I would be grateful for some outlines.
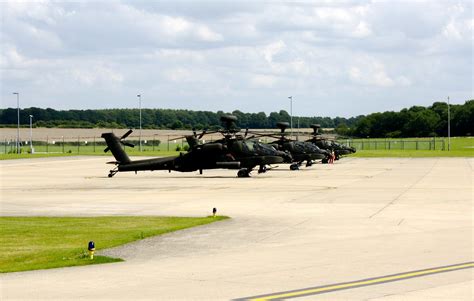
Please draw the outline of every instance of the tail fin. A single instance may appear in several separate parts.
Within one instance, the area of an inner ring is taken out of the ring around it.
[[[101,137],[104,138],[108,147],[103,151],[106,152],[111,149],[111,151],[118,163],[123,164],[130,163],[131,161],[128,156],[123,149],[121,144],[120,138],[119,138],[113,133],[103,133]]]

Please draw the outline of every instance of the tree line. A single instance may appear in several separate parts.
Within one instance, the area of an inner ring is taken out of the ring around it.
[[[290,115],[285,111],[273,112],[268,115],[264,112],[254,113],[245,113],[237,110],[227,113],[221,111],[217,112],[163,109],[142,109],[142,128],[149,129],[214,129],[220,126],[220,117],[227,114],[233,114],[238,117],[237,126],[241,128],[250,128],[254,129],[275,128],[277,122],[284,121],[290,122]],[[56,110],[49,108],[45,109],[33,107],[20,110],[20,123],[25,126],[29,124],[29,115],[33,115],[34,126],[39,127],[84,128],[138,128],[140,123],[139,109],[112,109],[90,110]],[[308,128],[311,124],[318,123],[327,128],[333,128],[343,123],[352,127],[359,117],[352,118],[306,117],[293,116],[293,127]],[[13,108],[0,109],[0,124],[4,126],[17,126],[17,109]]]
[[[405,137],[420,137],[447,136],[448,126],[448,104],[445,102],[436,102],[432,105],[427,107],[419,106],[413,106],[409,108],[405,108],[398,112],[394,112],[372,113],[358,120],[352,128],[341,126],[337,131],[349,136],[362,137],[384,137],[388,138]],[[450,114],[451,136],[471,136],[474,132],[474,100],[469,100],[461,105],[450,105]]]
[[[323,128],[334,128],[338,135],[358,137],[412,137],[447,136],[448,105],[444,102],[436,102],[427,107],[417,106],[403,109],[398,112],[390,111],[348,118],[340,117],[313,117],[293,116],[293,128],[309,128],[311,124],[319,123]],[[45,109],[32,107],[20,110],[20,123],[24,126],[29,126],[29,115],[33,115],[34,127],[91,128],[139,128],[139,109],[64,110]],[[220,126],[220,116],[230,113],[204,111],[160,109],[142,109],[142,127],[146,129],[214,129]],[[265,112],[253,113],[246,113],[236,110],[231,113],[238,117],[237,126],[241,128],[259,129],[276,127],[276,123],[281,121],[290,122],[290,116],[287,111],[271,112],[268,116]],[[474,132],[474,100],[468,100],[463,105],[450,105],[451,119],[451,132],[453,136],[471,136]],[[14,107],[0,110],[0,125],[13,128],[17,123],[17,111]]]

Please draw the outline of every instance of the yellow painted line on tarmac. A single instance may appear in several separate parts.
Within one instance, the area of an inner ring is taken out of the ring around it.
[[[446,266],[432,268],[396,274],[377,277],[349,282],[328,285],[316,287],[276,293],[257,296],[238,299],[239,300],[263,301],[270,300],[277,300],[301,297],[311,295],[327,293],[335,291],[355,288],[364,286],[375,285],[389,282],[405,280],[410,278],[426,276],[434,274],[459,270],[463,269],[474,268],[474,262],[467,262],[463,263]]]

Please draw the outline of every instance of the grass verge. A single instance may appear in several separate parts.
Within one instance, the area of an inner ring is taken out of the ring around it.
[[[85,265],[122,261],[122,259],[103,256],[95,256],[93,260],[89,259],[87,252],[87,245],[90,240],[95,241],[96,251],[121,245],[148,237],[206,224],[225,219],[224,216],[195,218],[189,217],[131,217],[119,216],[117,217],[0,217],[0,273]]]

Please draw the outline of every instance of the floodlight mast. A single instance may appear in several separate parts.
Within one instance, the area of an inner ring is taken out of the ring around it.
[[[290,137],[294,136],[293,135],[293,126],[292,117],[293,119],[292,108],[293,96],[289,96],[288,98],[290,99]]]
[[[297,129],[296,140],[299,140],[300,120],[300,116],[298,116],[297,123]]]
[[[138,94],[137,96],[139,99],[139,151],[142,152],[142,119],[141,102],[141,94]]]
[[[448,95],[447,99],[448,105],[448,150],[449,152],[451,147],[450,138],[451,134],[450,133],[450,99]]]
[[[33,146],[32,143],[32,123],[33,115],[29,115],[30,121],[30,146],[31,154],[35,153],[34,152]]]
[[[16,146],[17,154],[21,153],[20,152],[20,115],[19,98],[19,92],[12,92],[14,93],[12,94],[17,96],[17,135]]]

